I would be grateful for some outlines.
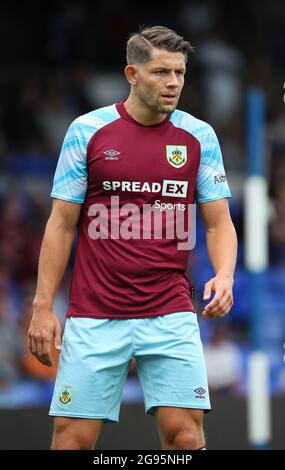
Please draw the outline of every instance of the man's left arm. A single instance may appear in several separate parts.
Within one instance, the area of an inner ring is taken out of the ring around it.
[[[231,219],[229,210],[228,199],[225,198],[199,204],[199,208],[206,228],[206,237],[208,253],[210,260],[215,272],[215,276],[206,283],[205,286],[203,299],[206,300],[211,297],[213,291],[215,294],[212,300],[207,304],[202,313],[206,317],[222,317],[228,314],[233,304],[233,280],[237,254],[237,238],[235,229]]]

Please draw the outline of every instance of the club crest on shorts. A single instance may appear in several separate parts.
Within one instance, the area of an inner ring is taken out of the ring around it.
[[[187,148],[188,147],[179,145],[175,146],[171,145],[166,145],[166,154],[167,160],[169,164],[176,168],[180,168],[186,164],[187,160]]]
[[[74,397],[74,387],[72,386],[62,386],[61,389],[59,396],[59,404],[65,407],[69,406],[72,402]]]

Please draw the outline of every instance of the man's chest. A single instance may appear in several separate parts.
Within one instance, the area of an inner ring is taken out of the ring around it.
[[[194,187],[200,159],[200,146],[197,140],[187,133],[170,125],[159,128],[153,128],[147,129],[123,124],[120,129],[111,129],[106,129],[94,136],[89,146],[87,159],[88,169],[88,185],[90,192],[99,194],[106,191],[110,194],[116,194],[124,192],[135,193],[154,193],[162,191],[165,195],[176,197],[186,197],[188,193],[188,186]]]

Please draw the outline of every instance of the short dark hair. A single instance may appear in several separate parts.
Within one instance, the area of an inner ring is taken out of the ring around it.
[[[142,64],[148,62],[151,58],[151,50],[153,47],[166,50],[172,52],[180,52],[184,55],[186,64],[189,53],[193,52],[193,49],[189,42],[184,40],[182,36],[180,36],[174,31],[164,26],[155,26],[151,27],[140,28],[139,32],[131,34],[127,42],[127,64],[140,63]]]

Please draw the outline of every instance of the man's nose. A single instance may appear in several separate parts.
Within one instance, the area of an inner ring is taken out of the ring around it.
[[[170,74],[169,79],[167,85],[167,86],[172,87],[177,87],[179,84],[177,76],[175,72],[174,71]]]

